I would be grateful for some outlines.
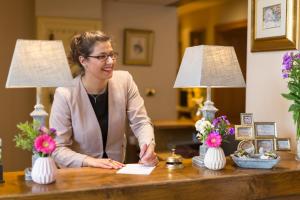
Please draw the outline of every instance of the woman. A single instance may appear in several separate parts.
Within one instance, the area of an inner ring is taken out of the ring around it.
[[[84,166],[119,169],[124,166],[123,162],[126,148],[125,125],[127,116],[131,128],[138,140],[140,148],[140,163],[147,165],[155,165],[158,161],[154,149],[155,146],[153,128],[145,110],[144,103],[130,74],[124,71],[114,71],[117,55],[113,50],[110,38],[101,32],[98,31],[94,32],[87,32],[74,36],[71,42],[71,48],[70,57],[72,61],[80,66],[82,73],[74,79],[74,87],[64,88],[59,88],[56,90],[50,116],[50,127],[57,128],[57,134],[56,138],[57,147],[53,155],[56,162],[60,167],[79,167]]]

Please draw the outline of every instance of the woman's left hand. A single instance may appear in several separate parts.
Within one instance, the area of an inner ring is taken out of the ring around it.
[[[149,166],[153,166],[157,165],[159,161],[158,160],[156,153],[154,152],[155,146],[155,144],[151,143],[148,145],[146,144],[142,145],[139,157],[140,157],[140,159],[139,163],[145,165]]]

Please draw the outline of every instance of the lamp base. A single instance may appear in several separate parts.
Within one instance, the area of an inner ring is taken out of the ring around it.
[[[201,110],[202,113],[204,118],[207,120],[211,121],[215,118],[215,114],[218,110],[214,105],[214,103],[212,101],[208,100],[206,102],[205,100],[204,106]]]
[[[45,120],[48,115],[48,113],[44,110],[44,106],[41,104],[36,104],[34,107],[34,111],[30,113],[30,115],[33,119],[34,121],[38,121],[40,126],[44,126],[45,124]]]

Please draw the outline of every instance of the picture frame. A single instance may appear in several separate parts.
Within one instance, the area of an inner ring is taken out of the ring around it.
[[[298,40],[299,30],[299,24],[298,17],[299,11],[298,0],[252,0],[251,9],[252,20],[251,27],[252,32],[251,35],[251,51],[254,52],[265,51],[280,50],[284,50],[297,49],[299,44]]]
[[[275,151],[275,144],[274,139],[255,139],[255,145],[256,153],[273,152]]]
[[[277,133],[276,124],[275,122],[254,122],[254,126],[255,138],[273,138],[277,137]]]
[[[152,65],[153,50],[154,42],[154,32],[150,30],[129,29],[125,29],[124,32],[124,40],[123,63],[126,65],[139,65],[148,66]]]
[[[235,125],[235,140],[252,140],[256,137],[254,137],[253,126],[241,125]]]
[[[276,143],[275,147],[276,151],[290,151],[291,149],[291,145],[290,138],[276,138],[276,142],[275,145]]]
[[[253,114],[251,113],[240,113],[241,125],[248,125],[250,126],[251,125],[252,127],[253,123]]]

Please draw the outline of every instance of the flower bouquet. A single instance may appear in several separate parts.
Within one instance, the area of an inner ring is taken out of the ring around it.
[[[226,116],[221,116],[214,119],[212,123],[204,119],[198,120],[195,125],[197,132],[196,138],[203,144],[200,147],[200,163],[202,162],[202,158],[205,166],[210,169],[217,170],[224,168],[226,161],[224,152],[222,148],[220,148],[222,141],[226,141],[227,136],[234,134],[234,128],[230,127],[230,123]],[[205,152],[206,146],[208,147],[207,152]]]
[[[293,119],[296,126],[297,151],[297,155],[295,159],[300,160],[300,53],[295,54],[291,53],[287,53],[283,56],[282,69],[282,76],[284,79],[288,79],[288,86],[289,92],[281,95],[285,98],[292,101],[292,103],[289,108],[288,111],[293,113]]]
[[[35,138],[34,143],[34,148],[35,152],[39,155],[39,157],[35,162],[33,166],[31,175],[34,182],[41,184],[46,184],[51,183],[55,181],[57,172],[57,168],[54,161],[50,156],[53,151],[55,150],[56,146],[56,144],[53,138],[56,134],[56,130],[53,128],[48,129],[42,126],[39,130],[39,135]]]
[[[210,121],[206,120],[203,118],[197,121],[195,125],[195,126],[197,133],[196,137],[201,143],[206,145],[209,147],[219,147],[224,139],[226,142],[226,138],[230,135],[234,135],[234,128],[230,127],[230,123],[226,116],[221,116],[216,118],[215,118],[212,123]]]
[[[51,160],[53,161],[48,161],[51,165],[51,170],[56,170],[55,164],[53,160],[50,156],[55,149],[56,148],[56,144],[53,138],[57,132],[54,128],[50,128],[49,130],[45,127],[40,127],[38,122],[35,121],[31,123],[30,122],[20,123],[17,126],[20,132],[13,138],[16,143],[16,147],[32,152],[33,152],[32,163],[33,169],[27,168],[25,170],[25,180],[32,180],[34,175],[34,168],[37,168],[36,162],[41,162],[41,158],[47,158],[43,160]],[[35,181],[41,183],[48,182],[46,181]]]

